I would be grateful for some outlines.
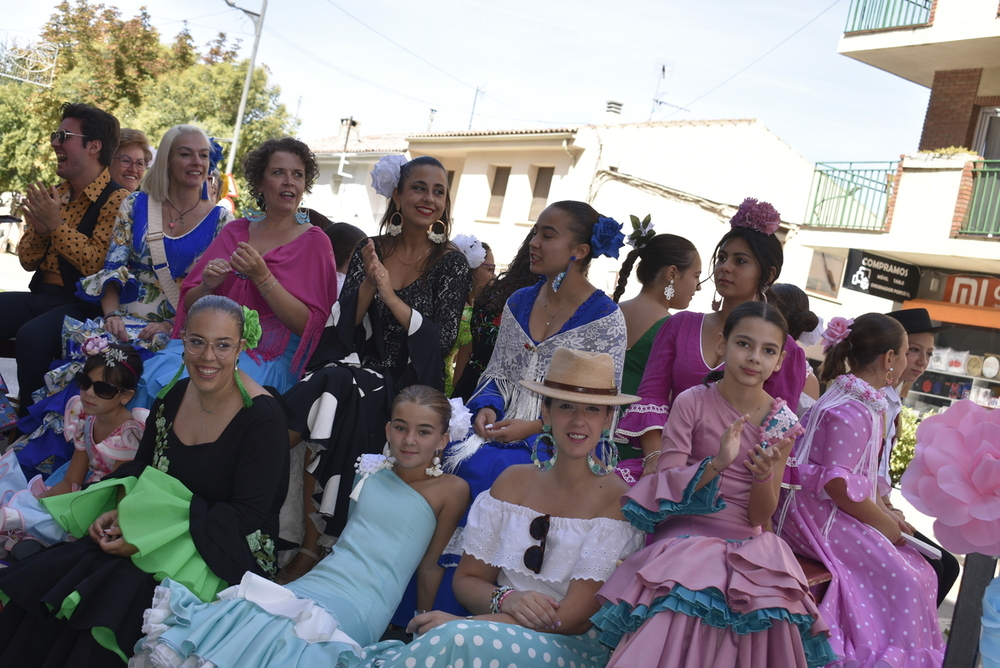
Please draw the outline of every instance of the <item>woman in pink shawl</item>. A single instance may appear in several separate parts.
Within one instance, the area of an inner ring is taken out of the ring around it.
[[[323,231],[309,223],[308,213],[299,208],[303,194],[309,191],[319,172],[315,158],[306,144],[290,137],[268,140],[243,158],[243,171],[260,211],[252,211],[245,217],[226,225],[193,268],[181,287],[181,307],[178,311],[170,345],[147,362],[140,384],[139,399],[148,404],[172,377],[180,364],[186,308],[205,294],[222,294],[259,313],[263,334],[257,349],[241,353],[240,367],[257,382],[283,393],[298,381],[317,344],[337,294],[336,265],[330,241]]]

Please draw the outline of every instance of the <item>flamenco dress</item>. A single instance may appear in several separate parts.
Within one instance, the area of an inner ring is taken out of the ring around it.
[[[747,513],[752,479],[741,463],[757,444],[769,446],[798,431],[797,420],[782,400],[776,399],[768,416],[757,429],[744,428],[735,462],[698,491],[694,490],[717,451],[724,429],[740,415],[712,384],[695,386],[677,396],[664,430],[664,448],[655,474],[641,479],[624,498],[623,515],[637,527],[653,535],[653,542],[623,562],[597,594],[603,606],[591,619],[602,630],[601,641],[615,649],[610,666],[657,666],[663,668],[767,668],[777,665],[801,668],[825,665],[835,658],[827,641],[827,632],[800,566],[788,546],[773,534],[750,524]]]

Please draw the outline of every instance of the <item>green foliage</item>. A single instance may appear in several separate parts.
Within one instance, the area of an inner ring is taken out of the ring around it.
[[[61,103],[74,100],[94,105],[116,115],[123,126],[143,130],[155,146],[168,128],[185,122],[200,126],[210,135],[227,139],[232,136],[248,61],[237,61],[239,41],[230,43],[222,32],[199,51],[185,26],[170,45],[163,44],[144,7],[131,19],[123,19],[119,9],[83,0],[62,1],[42,31],[41,38],[60,47],[53,88],[47,89],[0,77],[0,95],[5,102],[0,107],[0,193],[19,193],[32,181],[56,182],[55,161],[48,144],[48,134],[58,127]],[[268,68],[259,65],[254,70],[237,154],[236,173],[243,155],[266,139],[293,133],[297,125],[279,99],[280,89],[269,82]]]
[[[900,479],[915,454],[916,430],[920,420],[916,413],[908,407],[904,406],[901,411],[897,436],[897,441],[892,451],[890,462],[890,475],[893,486],[898,486]]]

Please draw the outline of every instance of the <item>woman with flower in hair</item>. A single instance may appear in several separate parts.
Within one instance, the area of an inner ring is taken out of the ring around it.
[[[452,241],[466,255],[473,278],[472,287],[462,312],[458,335],[453,348],[445,362],[445,394],[451,398],[457,383],[461,378],[471,355],[473,336],[471,326],[473,307],[478,296],[487,285],[496,278],[494,254],[488,244],[480,241],[473,235],[458,235]]]
[[[75,379],[80,392],[66,403],[62,436],[74,447],[63,479],[48,487],[38,474],[28,483],[19,465],[16,449],[11,449],[0,458],[0,493],[3,499],[0,520],[0,533],[8,535],[23,533],[47,543],[62,541],[67,535],[37,500],[78,490],[84,485],[98,481],[134,457],[143,433],[148,412],[144,407],[129,410],[126,406],[133,396],[142,368],[141,358],[132,346],[125,344],[108,345],[103,339],[96,339],[97,346],[83,347],[90,355]]]
[[[721,239],[712,256],[713,279],[721,300],[713,303],[714,311],[708,314],[689,312],[677,313],[669,319],[656,336],[638,392],[642,400],[628,409],[618,426],[617,436],[642,452],[643,462],[642,476],[654,473],[660,452],[661,436],[673,399],[683,391],[700,383],[708,373],[722,369],[724,362],[716,347],[728,314],[739,304],[755,300],[766,301],[767,291],[779,276],[783,262],[782,245],[775,235],[780,225],[780,216],[771,204],[747,198],[730,221],[731,228]],[[771,397],[784,399],[792,410],[796,409],[806,377],[805,352],[789,336],[784,345],[785,359],[767,380],[764,388]]]
[[[443,391],[445,360],[457,336],[463,307],[471,287],[469,260],[449,239],[451,202],[446,171],[439,161],[427,155],[408,161],[401,155],[383,157],[372,172],[374,190],[389,200],[377,237],[360,241],[350,262],[344,286],[308,368],[311,373],[283,395],[291,410],[290,425],[294,443],[305,439],[318,449],[311,476],[324,489],[320,513],[328,517],[324,531],[333,536],[339,535],[347,521],[349,485],[339,482],[350,476],[358,455],[382,451],[384,440],[383,430],[394,396],[403,388],[418,383]],[[318,536],[309,532],[298,554],[282,573],[282,579],[292,579],[307,571],[319,559]]]
[[[887,405],[884,389],[894,384],[908,365],[903,352],[907,335],[898,320],[871,312],[852,320],[833,318],[823,336],[826,355],[820,378],[829,388],[801,419],[805,428],[792,449],[775,520],[776,532],[799,554],[820,561],[834,576],[820,604],[820,613],[830,628],[832,648],[845,665],[858,668],[912,668],[942,665],[944,648],[937,617],[935,572],[902,535],[913,531],[878,500],[879,455],[883,446]]]
[[[261,340],[258,316],[228,298],[212,295],[202,298],[191,307],[182,337],[185,369],[190,377],[181,380],[179,369],[155,402],[135,458],[82,491],[41,499],[55,521],[78,540],[60,543],[0,571],[0,589],[6,601],[0,615],[0,666],[123,666],[142,634],[143,611],[150,606],[157,583],[168,577],[184,585],[197,598],[206,602],[226,587],[239,582],[247,571],[265,577],[274,574],[274,542],[288,475],[287,421],[279,402],[235,365],[240,352]]]

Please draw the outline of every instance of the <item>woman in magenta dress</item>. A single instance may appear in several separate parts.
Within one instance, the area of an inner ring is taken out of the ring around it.
[[[787,328],[778,310],[766,304],[751,301],[735,308],[728,317],[715,351],[727,364],[722,380],[694,386],[677,396],[664,429],[662,450],[654,475],[644,476],[624,498],[623,514],[634,526],[653,534],[654,542],[625,561],[597,593],[604,607],[591,619],[602,631],[601,641],[616,648],[608,665],[671,668],[753,668],[822,666],[835,659],[804,575],[789,547],[767,529],[777,502],[791,438],[800,431],[796,417],[783,400],[770,396],[762,386],[783,361]]]
[[[824,336],[827,350],[821,380],[830,383],[826,392],[802,418],[805,429],[792,450],[797,466],[789,465],[776,522],[777,532],[797,553],[821,561],[833,576],[819,608],[830,628],[832,648],[843,662],[834,665],[856,668],[909,668],[942,666],[944,648],[937,617],[935,572],[913,547],[904,544],[901,524],[893,513],[880,505],[877,490],[879,452],[882,446],[887,404],[883,392],[905,369],[905,332],[897,320],[871,312],[852,321],[834,317]]]
[[[653,344],[644,375],[637,392],[641,400],[629,408],[619,423],[616,437],[642,450],[644,476],[655,472],[656,458],[649,456],[660,448],[661,434],[673,400],[683,391],[701,382],[709,372],[722,369],[721,353],[715,351],[716,342],[728,315],[737,305],[754,300],[766,301],[766,291],[779,277],[783,261],[783,250],[780,242],[774,235],[780,225],[780,215],[770,204],[747,198],[731,220],[731,229],[720,241],[713,254],[712,265],[716,289],[721,298],[721,308],[710,314],[683,312],[673,315],[661,328]],[[784,343],[784,362],[765,383],[765,389],[772,397],[784,399],[792,410],[796,410],[800,394],[805,383],[807,363],[803,349],[789,337]]]

